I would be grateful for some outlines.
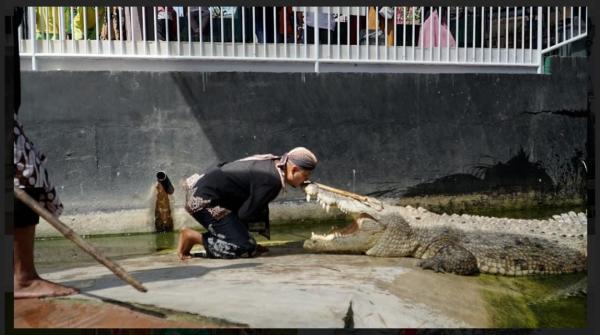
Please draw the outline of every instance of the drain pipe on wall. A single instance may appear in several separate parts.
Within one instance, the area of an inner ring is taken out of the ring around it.
[[[173,217],[172,218],[169,196],[174,193],[174,188],[171,182],[165,172],[161,171],[156,174],[157,180],[156,190],[157,192],[155,208],[155,227],[157,232],[172,232],[174,228]]]

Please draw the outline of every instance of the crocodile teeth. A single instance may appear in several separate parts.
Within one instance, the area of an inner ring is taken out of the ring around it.
[[[330,206],[328,203],[325,208],[325,209],[328,214],[330,210]]]
[[[327,236],[318,234],[314,234],[314,232],[313,231],[311,239],[314,240],[331,240],[332,238],[331,236]]]
[[[310,202],[311,198],[312,197],[308,194],[307,193],[306,198],[307,202]]]

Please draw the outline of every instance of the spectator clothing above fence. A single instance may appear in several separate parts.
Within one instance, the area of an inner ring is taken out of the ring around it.
[[[454,38],[444,21],[441,21],[436,10],[434,10],[424,22],[421,28],[418,45],[428,48],[431,47],[455,47],[456,43]]]
[[[336,22],[335,17],[333,14],[330,15],[326,13],[318,13],[318,26],[322,29],[335,30],[336,26]],[[313,12],[305,13],[306,26],[315,27],[317,23]]]
[[[21,28],[21,42],[34,38],[48,40],[102,40],[155,41],[221,43],[315,43],[315,36],[320,45],[368,45],[418,47],[452,47],[512,49],[523,59],[527,49],[538,50],[538,31],[542,33],[540,44],[543,55],[553,50],[557,44],[575,42],[587,35],[587,7],[450,7],[414,6],[316,7],[279,6],[275,7],[229,6],[204,7],[150,6],[126,7],[120,6],[60,7],[36,6],[25,12],[27,24]],[[185,53],[189,56],[231,54],[235,57],[248,57],[247,50],[236,46],[217,50],[213,47],[190,45],[186,48],[166,49],[161,42],[155,46],[150,43],[141,48],[132,43],[124,43],[116,50],[111,43],[86,44],[75,43],[65,48],[65,43],[26,44],[22,51],[59,54],[65,52],[86,54],[119,51],[136,54],[146,53],[169,54],[172,49],[178,54]],[[261,57],[265,53],[278,57],[279,49],[252,50],[252,57]],[[482,55],[475,58],[487,58],[488,62],[498,57]],[[461,53],[448,54],[447,58],[456,58]],[[331,58],[332,51],[319,54]],[[507,58],[506,62],[516,62],[515,57]],[[437,31],[441,38],[429,36]],[[438,26],[431,29],[427,26]]]

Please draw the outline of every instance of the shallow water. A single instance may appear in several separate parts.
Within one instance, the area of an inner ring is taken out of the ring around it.
[[[176,231],[168,233],[150,233],[96,236],[88,236],[84,238],[108,257],[114,259],[121,259],[135,256],[174,251],[178,239]],[[84,265],[93,264],[95,260],[80,249],[72,242],[64,238],[52,238],[50,239],[37,239],[35,243],[35,261],[40,270],[45,270],[49,271]],[[311,236],[311,232],[320,233],[328,232],[333,227],[342,227],[350,223],[352,219],[348,218],[322,220],[308,219],[304,220],[272,221],[271,226],[271,240],[267,240],[261,236],[255,236],[259,243],[269,246],[286,243],[303,241]],[[554,214],[565,212],[565,208],[541,208],[537,210],[526,209],[500,210],[490,208],[484,213],[470,213],[475,214],[491,216],[529,219],[550,217]],[[198,224],[198,230],[203,231],[202,227]]]
[[[178,239],[178,232],[171,232],[167,233],[150,233],[97,236],[85,237],[86,241],[102,252],[105,256],[116,260],[136,256],[175,251]],[[46,272],[77,266],[92,264],[96,262],[93,258],[79,248],[72,242],[64,238],[54,238],[52,239],[38,239],[35,243],[35,262],[39,269]],[[255,236],[257,242],[267,246],[302,241],[310,237],[312,231],[322,233],[327,232],[334,226],[341,227],[348,224],[350,220],[337,219],[324,221],[306,220],[275,222],[271,222],[271,241],[261,236]],[[199,231],[204,231],[199,226]]]

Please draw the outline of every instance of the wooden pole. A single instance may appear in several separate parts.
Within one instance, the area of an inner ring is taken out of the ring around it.
[[[120,266],[105,256],[98,250],[84,240],[70,228],[55,217],[35,200],[22,190],[18,188],[14,187],[15,196],[48,222],[62,234],[110,270],[117,276],[141,292],[147,292],[147,289]]]
[[[314,183],[320,188],[324,190],[354,199],[371,207],[373,203],[380,208],[376,210],[382,210],[384,207],[382,202],[376,199],[365,196],[360,195],[343,190],[335,188],[322,184],[318,183]]]

